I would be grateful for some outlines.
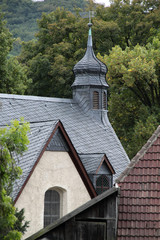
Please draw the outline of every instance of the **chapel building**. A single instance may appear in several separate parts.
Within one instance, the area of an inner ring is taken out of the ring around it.
[[[73,98],[69,99],[45,97],[4,94],[0,94],[0,112],[1,114],[0,127],[5,127],[13,119],[19,119],[22,117],[29,122],[31,131],[28,135],[30,142],[28,150],[16,163],[21,167],[23,171],[21,178],[17,180],[14,186],[13,197],[15,205],[18,209],[25,208],[25,219],[30,222],[30,226],[24,237],[28,237],[49,224],[53,222],[100,194],[112,187],[119,176],[129,163],[129,159],[110,123],[107,114],[107,93],[108,85],[106,81],[106,77],[107,69],[106,65],[96,58],[93,50],[92,41],[91,24],[89,24],[89,30],[87,48],[85,55],[74,67],[75,80],[72,85]]]

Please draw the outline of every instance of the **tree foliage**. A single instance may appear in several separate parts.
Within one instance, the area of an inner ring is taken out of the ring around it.
[[[97,10],[97,15],[105,21],[109,22],[113,21],[119,27],[120,31],[120,39],[119,44],[123,49],[127,46],[134,46],[139,43],[141,45],[145,45],[150,37],[151,39],[154,33],[154,36],[159,31],[160,13],[160,1],[154,0],[131,0],[133,1],[128,0],[122,1],[124,0],[112,0],[110,8],[102,8],[102,7]]]
[[[7,59],[6,57],[9,53],[12,47],[12,45],[13,41],[11,37],[11,33],[9,31],[6,27],[6,23],[3,20],[3,15],[4,14],[0,13],[0,78],[3,79],[6,73],[6,67],[5,69],[6,65]]]
[[[1,93],[24,94],[25,91],[28,85],[31,81],[31,79],[28,79],[26,73],[26,67],[21,65],[15,58],[8,58],[9,52],[11,51],[13,40],[11,35],[9,31],[6,27],[6,23],[3,19],[3,14],[0,13],[0,91]]]
[[[47,0],[38,2],[34,2],[31,0],[3,0],[0,2],[0,6],[2,10],[5,14],[5,19],[7,22],[7,26],[12,34],[13,34],[13,37],[17,39],[14,44],[14,51],[11,52],[12,55],[17,55],[20,53],[21,45],[21,41],[27,41],[31,40],[35,38],[34,36],[35,34],[38,30],[37,19],[41,18],[42,13],[46,13],[48,14],[53,11],[58,7],[63,7],[68,10],[73,11],[74,11],[75,8],[79,8],[84,9],[86,5],[86,4],[85,0],[51,0]]]
[[[0,177],[1,175],[0,182],[0,239],[4,240],[8,240],[13,239],[20,240],[28,224],[27,222],[23,223],[22,222],[24,219],[23,214],[23,210],[18,212],[13,205],[12,200],[10,196],[12,192],[13,185],[15,181],[21,174],[21,169],[16,165],[16,159],[18,159],[18,156],[23,154],[23,152],[27,150],[27,145],[29,142],[27,137],[27,133],[29,130],[29,125],[22,120],[20,122],[16,120],[11,122],[11,125],[0,129]]]
[[[25,93],[30,94],[37,95],[61,97],[71,97],[71,91],[70,87],[74,79],[73,73],[71,71],[75,63],[80,60],[83,55],[86,48],[87,36],[87,27],[86,27],[88,20],[80,18],[79,11],[75,14],[60,8],[49,14],[43,14],[42,18],[38,21],[39,31],[36,35],[37,41],[33,41],[23,44],[23,49],[19,58],[19,61],[24,65],[28,67],[27,75],[34,81]],[[124,50],[126,46],[131,47],[136,46],[137,43],[144,45],[147,41],[151,41],[153,32],[158,35],[159,9],[159,3],[155,0],[151,2],[139,0],[128,1],[114,0],[109,8],[105,8],[102,6],[96,8],[96,17],[92,19],[93,25],[93,41],[95,54],[99,52],[103,55],[109,52],[114,46],[119,45]],[[127,80],[131,83],[133,73],[130,73],[130,78]],[[137,64],[137,67],[140,66],[137,59],[133,64]],[[151,67],[152,69],[152,61],[150,61]],[[90,6],[92,5],[92,1],[90,1]],[[151,78],[151,73],[149,73]]]
[[[149,38],[153,38],[151,36],[159,33],[160,11],[160,7],[159,9],[160,2],[156,0],[149,0],[145,1],[141,0],[126,1],[118,0],[111,0],[111,6],[106,8],[102,6],[97,5],[96,12],[96,19],[104,21],[99,22],[99,27],[100,25],[102,35],[105,35],[106,39],[106,53],[108,50],[108,45],[110,49],[114,45],[118,43],[123,49],[127,46],[139,44],[146,44]],[[17,39],[14,43],[14,52],[11,53],[15,55],[20,49],[21,41],[28,41],[33,39],[35,34],[38,30],[37,19],[40,19],[43,13],[49,14],[57,8],[60,7],[64,7],[64,9],[69,10],[75,14],[76,14],[77,10],[78,9],[95,10],[96,4],[94,4],[92,0],[81,0],[77,1],[73,0],[67,0],[69,1],[61,0],[58,1],[54,0],[47,0],[40,2],[34,2],[31,0],[2,0],[1,5],[2,10],[5,14],[5,18],[7,21],[7,25],[15,38]],[[106,35],[106,31],[102,31],[105,27],[104,26],[106,23],[110,29],[109,33]],[[97,37],[97,44],[102,43]],[[110,31],[114,29],[116,31]],[[112,41],[109,41],[111,37]]]
[[[42,18],[39,22],[39,31],[36,36],[38,40],[27,43],[24,42],[22,52],[19,58],[20,62],[28,67],[28,78],[32,78],[33,82],[30,89],[26,90],[28,94],[59,97],[71,97],[71,86],[74,80],[74,76],[72,70],[73,66],[83,57],[87,45],[88,19],[81,18],[79,14],[75,15],[68,11],[59,8],[49,14],[43,14]],[[104,21],[99,19],[93,18],[93,41],[95,54],[99,51],[103,53],[114,45],[111,36],[118,36],[118,30],[113,22],[109,25]],[[115,38],[114,42],[118,44],[118,37]]]
[[[137,151],[147,140],[158,125],[160,118],[159,110],[160,104],[160,41],[158,38],[154,38],[152,43],[148,43],[145,47],[137,45],[133,48],[128,47],[124,50],[118,46],[114,47],[110,53],[110,54],[103,57],[99,56],[107,65],[109,70],[108,73],[108,82],[111,87],[110,92],[109,110],[112,123],[118,134],[128,153],[132,157]]]

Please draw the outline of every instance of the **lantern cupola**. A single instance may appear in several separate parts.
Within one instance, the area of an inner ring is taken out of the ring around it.
[[[106,81],[106,77],[107,69],[106,65],[99,60],[95,55],[93,49],[92,37],[92,33],[91,26],[92,28],[92,23],[88,24],[89,28],[87,48],[84,57],[74,66],[73,71],[75,76],[75,80],[72,85],[73,95],[73,99],[82,107],[85,112],[87,112],[97,119],[103,120],[101,119],[103,118],[105,111],[107,115],[107,91],[108,85]]]

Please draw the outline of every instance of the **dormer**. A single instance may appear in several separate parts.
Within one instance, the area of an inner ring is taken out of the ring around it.
[[[83,58],[75,65],[73,69],[75,76],[75,80],[73,84],[72,83],[73,94],[73,98],[85,112],[89,112],[92,116],[98,120],[102,121],[103,118],[105,113],[107,116],[107,91],[108,85],[106,81],[106,77],[107,69],[106,65],[103,63],[98,59],[96,57],[93,50],[92,42],[91,23],[87,25],[89,26],[89,30],[87,48],[86,52]]]
[[[108,159],[105,154],[102,159],[100,164],[97,169],[96,172],[93,177],[94,184],[97,194],[100,194],[107,190],[113,186],[113,176],[115,173],[115,172],[112,166],[108,160]]]
[[[102,193],[107,190],[113,186],[113,176],[115,173],[114,169],[108,159],[106,155],[107,154],[80,154],[80,157],[82,162],[85,167],[93,185],[98,195]]]

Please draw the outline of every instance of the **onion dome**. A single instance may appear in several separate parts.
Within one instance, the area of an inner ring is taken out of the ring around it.
[[[96,57],[93,50],[92,43],[92,36],[91,29],[92,23],[90,23],[88,24],[89,28],[88,41],[87,45],[87,49],[85,54],[83,58],[75,65],[73,69],[75,76],[75,80],[73,84],[72,83],[72,87],[76,86],[89,85],[93,85],[100,86],[98,85],[108,86],[108,84],[106,82],[106,78],[107,68],[105,64],[103,63],[98,59]]]

